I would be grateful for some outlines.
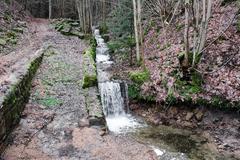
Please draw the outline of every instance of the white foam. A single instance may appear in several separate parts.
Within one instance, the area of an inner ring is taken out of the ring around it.
[[[106,119],[109,130],[115,133],[125,133],[125,132],[133,130],[142,126],[143,125],[139,123],[135,118],[130,115],[120,115],[116,116],[113,117],[111,116],[106,117]]]
[[[153,150],[156,154],[157,156],[161,156],[166,152],[163,150],[161,150],[155,147],[156,146],[151,146]]]
[[[96,55],[96,60],[98,63],[105,62],[109,62],[110,58],[110,56],[108,55],[103,55],[100,54]]]

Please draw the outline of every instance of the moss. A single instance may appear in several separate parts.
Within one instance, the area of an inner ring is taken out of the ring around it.
[[[3,102],[1,109],[0,109],[4,116],[3,119],[5,122],[5,126],[6,130],[4,135],[3,136],[5,137],[0,137],[0,139],[2,139],[7,136],[18,122],[20,118],[21,113],[24,108],[24,107],[27,102],[30,95],[31,82],[42,60],[43,55],[41,55],[41,56],[35,59],[30,65],[26,74],[20,79],[18,83],[11,87],[9,92],[4,99]]]
[[[12,44],[17,44],[17,42],[18,40],[14,38],[15,39],[8,39],[8,42]]]
[[[140,85],[149,80],[150,79],[150,75],[149,71],[145,69],[144,71],[139,71],[131,72],[130,74],[130,78],[133,82],[138,84]]]
[[[96,58],[96,50],[92,48],[88,50],[89,53],[87,54],[90,54],[93,61],[94,60],[95,62]]]
[[[7,37],[10,38],[16,38],[16,36],[17,36],[15,32],[11,31],[8,31],[6,34]]]
[[[128,88],[128,95],[130,99],[139,99],[141,97],[140,94],[140,87],[137,85],[131,84],[133,85],[129,85]]]
[[[62,19],[60,20],[59,20],[53,23],[55,29],[62,34],[66,36],[75,36],[81,39],[87,38],[86,37],[86,35],[82,33],[81,32],[79,25],[79,22],[75,20],[67,19]]]
[[[91,47],[91,48],[86,49],[84,53],[84,56],[89,57],[91,61],[91,65],[95,68],[97,66],[95,66],[96,52],[94,49],[94,48]]]
[[[7,43],[8,42],[4,39],[0,38],[0,46],[5,46]]]
[[[97,85],[97,76],[95,75],[84,75],[83,79],[83,83],[82,87],[83,89],[95,86]]]

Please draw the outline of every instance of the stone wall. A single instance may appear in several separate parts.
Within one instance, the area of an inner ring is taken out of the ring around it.
[[[26,64],[19,68],[19,71],[11,75],[12,79],[11,83],[8,88],[9,88],[5,93],[1,93],[0,102],[0,153],[2,152],[5,147],[5,141],[7,138],[9,134],[18,123],[25,105],[28,101],[28,99],[30,94],[31,82],[42,60],[44,51],[40,50],[36,52],[36,53]]]

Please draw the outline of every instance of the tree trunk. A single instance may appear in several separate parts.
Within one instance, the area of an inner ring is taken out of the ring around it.
[[[53,18],[52,17],[52,0],[49,0],[49,19]]]
[[[138,20],[137,9],[137,5],[136,0],[133,0],[133,4],[134,16],[134,24],[135,34],[136,48],[136,53],[137,63],[139,63],[141,59],[140,54],[140,50],[139,39],[138,24]]]

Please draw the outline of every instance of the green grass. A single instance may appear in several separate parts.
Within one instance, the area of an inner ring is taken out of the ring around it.
[[[42,99],[40,99],[39,98],[38,103],[47,107],[52,107],[60,105],[62,102],[58,99],[54,97],[51,97],[47,96]]]

